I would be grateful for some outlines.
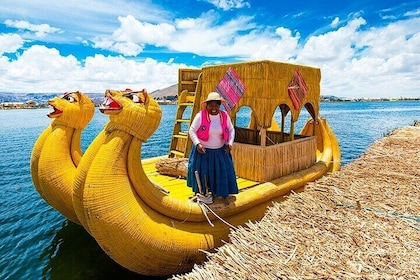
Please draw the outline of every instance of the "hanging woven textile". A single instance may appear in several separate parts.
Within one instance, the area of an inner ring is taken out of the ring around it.
[[[217,86],[215,91],[219,93],[226,101],[225,107],[227,111],[230,111],[236,104],[242,96],[246,88],[246,87],[232,67],[229,68]]]
[[[302,103],[304,98],[305,97],[308,90],[308,88],[303,78],[297,69],[296,69],[293,77],[291,81],[288,86],[288,91],[290,99],[291,98],[294,108],[294,109],[298,110]]]

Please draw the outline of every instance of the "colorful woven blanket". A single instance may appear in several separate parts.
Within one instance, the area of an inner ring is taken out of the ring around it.
[[[308,88],[306,84],[298,70],[296,69],[293,77],[291,81],[288,86],[288,91],[290,99],[291,98],[294,108],[294,109],[298,110],[301,105],[306,94],[308,90]]]
[[[242,96],[246,88],[246,87],[237,74],[230,66],[229,68],[217,86],[215,91],[219,93],[226,101],[225,107],[227,111],[230,111],[237,103]]]

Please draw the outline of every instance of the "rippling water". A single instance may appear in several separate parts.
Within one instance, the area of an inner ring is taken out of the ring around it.
[[[110,259],[83,228],[68,221],[45,203],[36,191],[32,183],[29,163],[33,145],[40,134],[51,122],[46,116],[50,109],[38,109],[36,110],[0,110],[0,185],[2,192],[0,198],[0,279],[142,279],[142,277],[121,267]],[[362,154],[370,144],[396,128],[413,124],[414,120],[420,121],[420,101],[397,101],[395,102],[357,102],[321,103],[320,114],[325,117],[335,133],[340,144],[343,164],[347,164]],[[176,109],[174,105],[162,106],[163,116],[160,126],[153,136],[143,145],[142,154],[144,158],[165,154],[168,150]],[[109,118],[97,111],[94,118],[82,134],[82,147],[84,151]],[[304,114],[296,128],[302,127],[306,118]]]

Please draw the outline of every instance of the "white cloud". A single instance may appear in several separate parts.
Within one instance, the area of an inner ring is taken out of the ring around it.
[[[413,49],[415,43],[418,42],[419,31],[418,27],[420,23],[420,18],[413,19],[392,23],[384,27],[378,28],[372,28],[364,32],[360,32],[357,43],[358,46],[368,47],[363,54],[367,56],[378,56],[387,59],[392,56],[399,54],[406,51],[419,53],[418,47]]]
[[[252,6],[249,3],[249,2],[242,0],[203,0],[210,3],[216,7],[221,9],[225,11],[233,9],[238,9],[246,7],[250,8],[248,7]]]
[[[165,23],[157,24],[153,24],[145,22],[144,23],[136,20],[133,16],[129,15],[125,17],[118,17],[121,26],[109,36],[99,36],[93,40],[94,44],[94,47],[113,51],[128,56],[136,56],[142,52],[146,44],[153,45],[158,47],[163,46],[168,44],[172,35],[175,31],[175,26]]]
[[[205,56],[222,57],[234,55],[241,56],[248,56],[257,50],[258,46],[254,44],[247,44],[250,40],[254,40],[258,38],[258,34],[254,34],[253,31],[256,27],[251,17],[240,17],[223,23],[219,25],[216,24],[218,18],[216,14],[212,12],[208,12],[195,19],[178,20],[176,27],[180,26],[176,34],[171,39],[168,45],[169,49],[181,52],[189,52],[200,55]]]
[[[19,92],[63,92],[75,90],[80,90],[84,92],[97,92],[102,93],[107,89],[123,89],[127,88],[138,89],[146,88],[150,92],[175,84],[177,80],[178,68],[187,66],[183,64],[163,63],[149,58],[142,62],[135,61],[121,57],[98,55],[87,57],[83,66],[73,55],[66,56],[62,56],[57,49],[34,45],[22,53],[23,54],[14,61],[7,61],[7,69],[0,68],[0,91]],[[0,61],[5,60],[4,57],[0,57]]]
[[[190,18],[185,18],[181,19],[177,19],[175,22],[176,22],[176,28],[178,28],[180,30],[186,30],[191,29],[195,27],[196,19]]]
[[[153,45],[158,46],[163,46],[168,44],[172,36],[175,32],[175,26],[166,23],[154,24],[145,22],[143,23],[135,19],[133,16],[130,15],[125,17],[117,17],[121,24],[120,28],[113,32],[112,37],[117,41],[121,41],[139,43],[144,43]]]
[[[180,52],[190,52],[201,56],[220,57],[220,58],[232,56],[244,59],[253,59],[266,58],[286,60],[294,55],[301,35],[297,32],[293,35],[290,29],[282,27],[275,28],[256,25],[253,21],[253,17],[239,17],[217,25],[218,16],[212,12],[208,12],[195,19],[183,19],[176,22],[177,33],[172,37],[168,46],[169,49]]]
[[[94,41],[95,47],[119,52],[124,55],[137,55],[144,49],[146,45],[152,45],[156,47],[165,47],[172,51],[181,52],[189,52],[206,56],[228,56],[232,55],[249,56],[258,50],[258,40],[266,42],[266,37],[259,33],[258,28],[251,21],[253,17],[241,17],[231,20],[220,25],[216,24],[218,17],[214,12],[210,12],[203,14],[198,18],[189,18],[176,20],[174,26],[166,23],[158,24],[153,24],[146,22],[140,22],[132,16],[123,17],[119,17],[120,27],[113,32],[111,36],[105,36],[97,37]],[[274,32],[269,36],[277,36]],[[245,33],[240,36],[239,33]]]
[[[38,21],[31,20],[28,12],[28,21],[8,21],[9,26],[43,34],[67,36],[71,33],[75,42],[129,56],[137,56],[150,46],[174,53],[188,53],[222,59],[230,57],[235,60],[266,59],[304,64],[322,68],[322,94],[329,95],[361,97],[389,96],[419,96],[420,80],[420,39],[418,10],[406,12],[405,20],[395,21],[388,25],[375,27],[359,15],[351,14],[352,19],[346,23],[337,16],[315,35],[302,39],[303,30],[291,29],[284,26],[265,26],[258,24],[253,16],[236,16],[225,22],[216,11],[209,11],[195,18],[172,19],[161,9],[155,7],[148,9],[139,2],[138,6],[126,1],[106,2],[93,0],[87,4],[72,0],[68,0],[78,8],[70,9],[66,19],[58,18],[57,11],[45,4],[46,11]],[[142,56],[142,62],[133,57],[92,55],[79,59],[71,55],[65,56],[55,49],[37,45],[22,50],[26,37],[13,34],[0,34],[0,91],[62,92],[77,89],[87,92],[102,92],[108,88],[147,88],[150,92],[177,83],[177,70],[183,65],[173,64],[173,57],[164,62]],[[223,10],[248,6],[246,1],[211,1]],[[54,1],[45,0],[63,13],[69,5],[63,2],[62,7]],[[35,8],[31,1],[15,0],[20,3],[26,3],[29,7],[22,5],[20,12]],[[22,52],[21,56],[11,59],[9,53]],[[61,27],[55,31],[51,26]],[[47,23],[34,25],[33,22]]]
[[[418,9],[417,9],[413,11],[409,11],[404,14],[406,16],[410,17],[415,16],[419,16],[420,14],[420,8]]]
[[[131,42],[117,42],[106,36],[102,37],[100,37],[96,38],[93,47],[101,49],[108,50],[127,56],[135,56],[139,54],[143,51],[144,47],[144,44],[138,44]]]
[[[290,30],[283,27],[279,27],[275,30],[275,34],[279,37],[274,36],[271,38],[267,38],[264,43],[261,39],[257,38],[255,44],[259,45],[258,50],[251,55],[251,59],[270,59],[278,61],[284,61],[286,62],[296,55],[300,38],[300,34],[296,33],[294,36]],[[253,44],[252,40],[250,43]]]
[[[116,0],[112,1],[94,0],[85,1],[73,0],[60,1],[52,0],[35,1],[31,0],[15,0],[2,6],[0,10],[0,19],[11,19],[10,23],[23,21],[27,25],[20,28],[34,32],[38,32],[39,35],[52,33],[46,33],[52,26],[64,32],[53,38],[53,42],[78,42],[82,39],[91,41],[94,37],[110,34],[118,23],[118,17],[122,15],[132,15],[145,21],[150,22],[164,22],[171,18],[172,11],[164,9],[148,0],[140,1],[134,1]],[[43,23],[41,24],[32,24],[34,23]]]
[[[307,41],[298,55],[297,61],[302,61],[316,65],[317,64],[329,61],[339,62],[346,61],[354,55],[355,51],[352,47],[355,42],[357,32],[360,27],[367,22],[362,18],[358,18],[351,21],[346,25],[336,30],[320,35],[310,37]]]
[[[418,75],[420,71],[420,34],[417,30],[420,23],[420,19],[414,19],[399,21],[383,27],[374,27],[364,30],[359,28],[367,22],[363,19],[359,18],[351,21],[345,26],[322,35],[310,37],[297,57],[297,62],[304,64],[310,64],[321,68],[322,76],[322,94],[329,95],[356,97],[374,97],[419,96],[420,81]]]
[[[30,22],[21,20],[7,20],[3,23],[7,26],[29,31],[34,32],[36,36],[42,38],[51,33],[60,33],[63,31],[58,28],[52,27],[50,25],[46,24],[31,24]]]
[[[19,35],[15,34],[0,34],[0,55],[4,54],[5,53],[13,53],[15,52],[22,47],[24,42],[22,38]]]
[[[38,83],[42,86],[49,81],[65,80],[72,76],[72,72],[80,69],[80,64],[75,57],[71,55],[64,57],[59,54],[58,50],[52,48],[48,48],[44,46],[35,45],[23,52],[21,56],[16,60],[9,63],[10,67],[2,78],[3,82],[9,82],[11,86],[9,89],[13,88],[20,83]],[[30,90],[33,91],[37,91],[36,86]]]
[[[142,45],[131,42],[117,42],[113,44],[112,49],[113,50],[115,50],[115,52],[123,54],[127,56],[135,56],[142,52],[143,48],[143,46]]]
[[[337,27],[339,23],[340,22],[339,17],[335,17],[331,24],[331,27]]]
[[[165,23],[157,24],[153,24],[136,20],[133,16],[129,15],[125,17],[118,17],[121,26],[109,36],[100,36],[94,39],[94,47],[109,50],[128,56],[136,56],[142,52],[146,44],[153,45],[158,47],[167,45],[175,31],[175,26]]]

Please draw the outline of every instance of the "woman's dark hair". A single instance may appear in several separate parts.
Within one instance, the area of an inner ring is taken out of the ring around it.
[[[209,100],[211,101],[207,101],[206,104],[209,104],[211,102],[215,102],[219,105],[221,105],[221,101],[219,100]]]

